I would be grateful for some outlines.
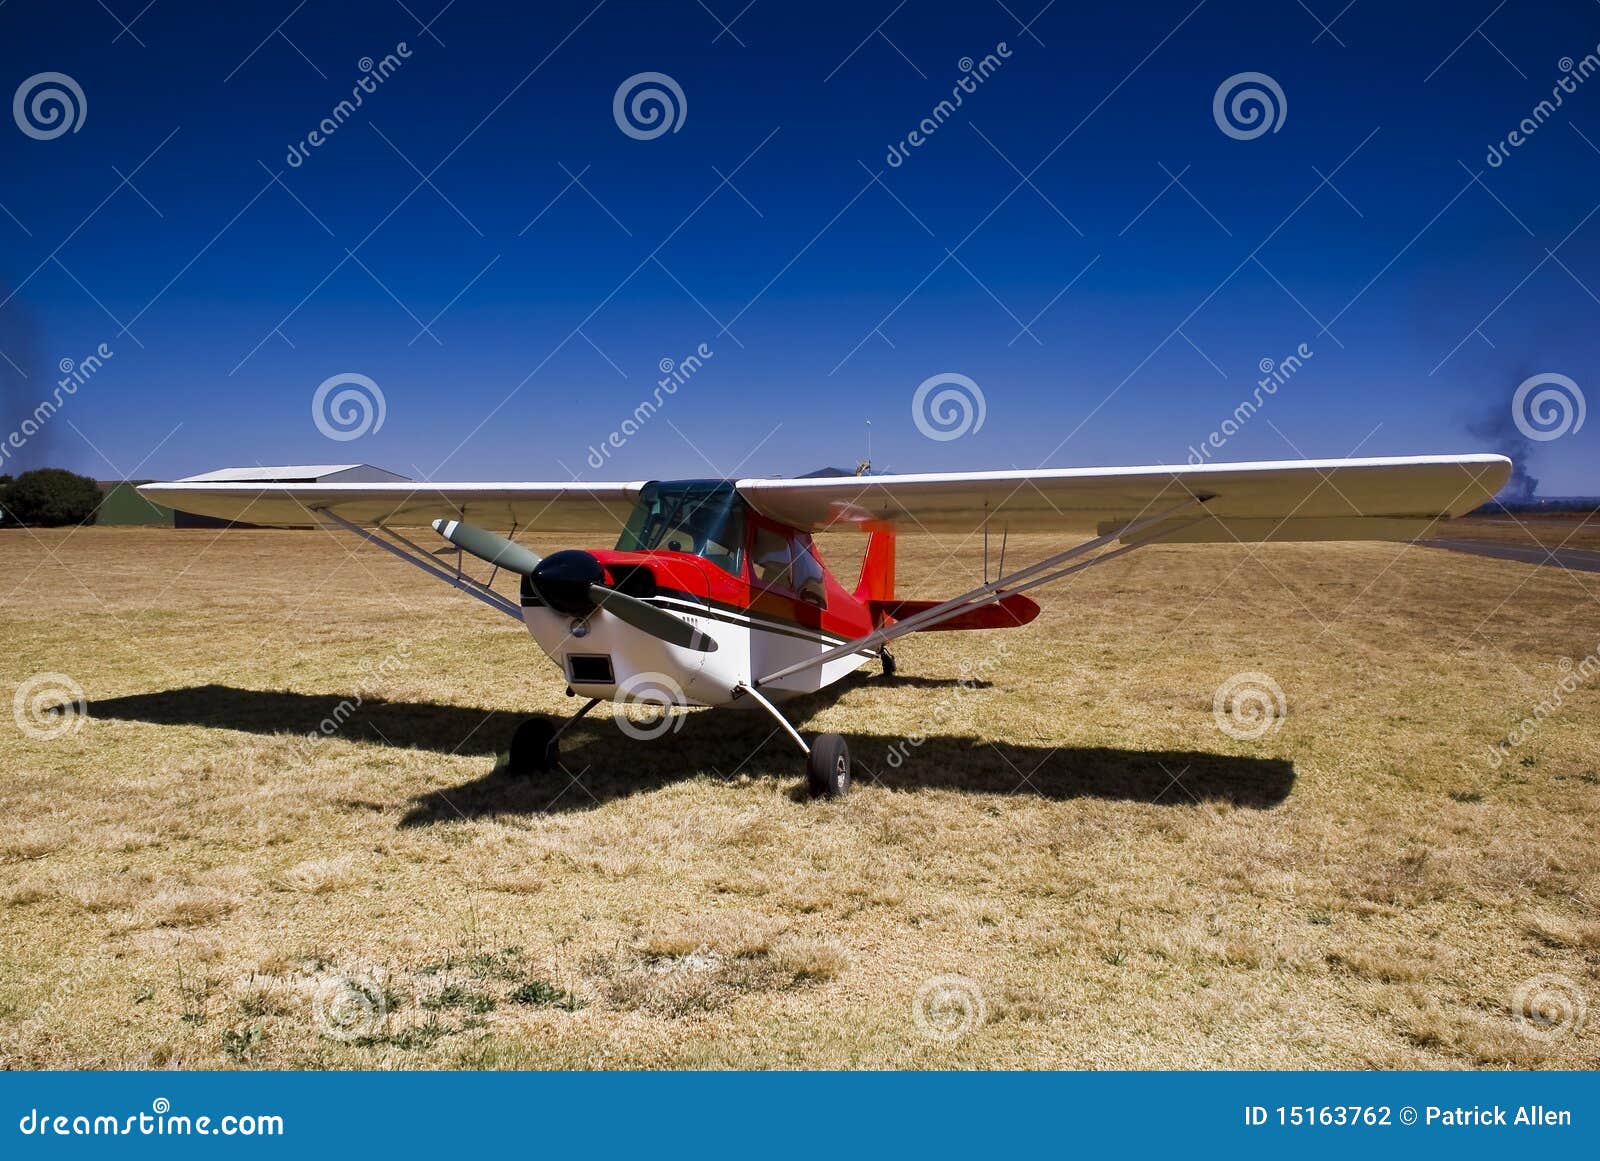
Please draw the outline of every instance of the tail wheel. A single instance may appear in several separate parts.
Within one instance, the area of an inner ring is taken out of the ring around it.
[[[840,734],[829,733],[820,735],[812,742],[806,766],[808,791],[813,798],[838,798],[848,792],[851,782],[851,764],[847,743]]]
[[[513,734],[509,750],[508,769],[515,774],[530,774],[550,770],[559,760],[559,745],[556,739],[554,728],[548,720],[540,717],[532,717],[521,722]]]

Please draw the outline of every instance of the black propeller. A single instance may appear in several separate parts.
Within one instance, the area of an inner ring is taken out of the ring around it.
[[[600,607],[634,627],[667,643],[702,652],[714,652],[718,643],[682,619],[646,602],[603,585],[604,572],[595,557],[581,550],[564,550],[543,558],[504,537],[456,520],[435,520],[432,525],[440,535],[474,557],[525,577],[549,607],[575,617],[585,617]]]

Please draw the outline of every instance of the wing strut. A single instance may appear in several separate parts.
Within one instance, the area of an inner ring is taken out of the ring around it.
[[[384,535],[376,535],[324,508],[318,508],[311,511],[323,521],[324,527],[335,526],[356,535],[451,586],[460,590],[520,622],[523,618],[520,607],[502,594],[479,582],[458,572],[453,574],[433,561],[422,548],[399,533],[381,524],[375,525]]]
[[[1150,542],[1152,537],[1144,537],[1070,566],[1066,562],[1105,547],[1114,540],[1127,538],[1194,509],[1202,509],[1209,496],[1190,499],[1152,516],[1134,522],[1050,556],[1034,564],[995,579],[922,612],[764,676],[754,684],[763,685],[857,652],[879,647],[908,633],[924,630],[1017,593],[1024,592],[1123,555]],[[1206,518],[1202,511],[1172,527],[1185,527]],[[1163,534],[1174,528],[1162,528]]]

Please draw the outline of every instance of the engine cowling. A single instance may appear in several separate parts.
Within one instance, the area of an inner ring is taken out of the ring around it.
[[[574,617],[587,616],[596,607],[589,590],[592,585],[607,583],[605,570],[591,553],[577,548],[555,552],[541,559],[531,576],[533,588],[551,608]]]

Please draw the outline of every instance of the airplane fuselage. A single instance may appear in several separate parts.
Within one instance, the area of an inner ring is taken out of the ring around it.
[[[639,551],[588,550],[604,571],[607,584],[679,616],[716,642],[715,650],[699,651],[674,645],[642,632],[601,608],[578,618],[550,607],[530,585],[522,588],[523,621],[544,653],[556,664],[573,693],[582,697],[629,700],[661,687],[663,677],[691,706],[736,704],[735,689],[756,684],[762,677],[871,632],[874,627],[867,605],[845,590],[824,566],[805,595],[782,581],[763,582],[747,551],[736,554],[734,571],[691,553],[667,550]],[[842,657],[759,688],[769,697],[777,699],[817,691],[852,672],[874,655],[865,652]],[[812,557],[822,564],[806,537]]]

